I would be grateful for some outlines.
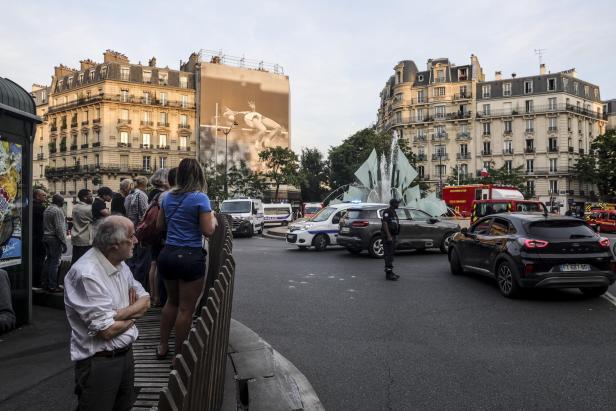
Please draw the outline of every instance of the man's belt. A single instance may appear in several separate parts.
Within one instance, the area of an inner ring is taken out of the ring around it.
[[[128,346],[109,351],[105,350],[106,351],[101,351],[94,354],[93,357],[101,357],[112,358],[124,355],[125,354],[132,348],[132,344],[129,344]]]

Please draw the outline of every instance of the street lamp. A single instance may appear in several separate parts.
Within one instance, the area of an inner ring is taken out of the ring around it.
[[[439,198],[442,198],[442,188],[443,190],[442,183],[442,155],[443,155],[441,150],[437,151],[437,152],[439,163]]]
[[[225,136],[225,163],[224,186],[224,191],[225,199],[229,198],[228,197],[228,182],[227,178],[228,170],[228,136],[232,130],[234,126],[236,126],[239,124],[237,122],[233,122],[233,124],[225,130],[226,129],[221,130]]]

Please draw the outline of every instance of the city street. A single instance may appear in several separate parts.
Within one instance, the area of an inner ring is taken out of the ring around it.
[[[616,353],[614,345],[616,307],[605,298],[585,299],[577,290],[565,291],[547,290],[530,292],[521,300],[510,300],[501,296],[494,281],[473,275],[457,277],[450,275],[447,257],[437,251],[396,255],[395,270],[402,277],[397,283],[384,281],[383,262],[364,255],[354,256],[342,249],[329,249],[324,252],[300,251],[279,240],[260,238],[234,240],[234,254],[237,264],[233,317],[258,333],[306,375],[327,410],[483,409],[604,410],[616,408]],[[612,286],[609,293],[616,295],[616,287]]]

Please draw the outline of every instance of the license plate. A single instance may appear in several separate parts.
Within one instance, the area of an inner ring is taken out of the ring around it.
[[[348,227],[343,227],[340,229],[340,233],[348,233],[350,232],[350,228]]]
[[[578,271],[590,271],[591,269],[590,265],[588,264],[562,264],[561,267],[561,271],[565,272]]]

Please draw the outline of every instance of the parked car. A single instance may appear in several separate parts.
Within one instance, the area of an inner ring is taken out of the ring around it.
[[[539,201],[510,199],[500,199],[496,200],[479,200],[473,201],[473,206],[471,216],[471,223],[475,222],[481,217],[492,214],[510,212],[525,212],[523,213],[535,212],[547,214],[547,209],[544,203]]]
[[[313,246],[318,251],[324,250],[328,246],[337,244],[340,218],[345,214],[347,209],[358,206],[353,203],[337,203],[326,207],[318,211],[315,216],[307,220],[290,224],[286,236],[287,243],[296,245],[303,250]],[[371,203],[366,205],[375,205],[383,208],[387,205]]]
[[[459,225],[453,222],[439,220],[420,210],[412,208],[397,208],[397,213],[400,223],[400,232],[396,240],[395,249],[400,250],[440,248],[442,252],[447,253],[449,242],[453,235],[460,230]],[[382,212],[387,206],[357,206],[349,209],[340,221],[339,235],[337,241],[351,253],[358,254],[366,249],[373,258],[382,258],[384,253],[381,232],[381,224]]]
[[[596,224],[601,232],[616,232],[616,210],[594,210],[591,214],[589,219],[589,223]]]
[[[451,274],[458,275],[468,271],[494,277],[502,294],[507,297],[514,297],[520,294],[523,288],[579,288],[585,295],[593,297],[602,295],[616,279],[616,261],[611,252],[609,239],[599,236],[582,220],[570,217],[554,216],[546,216],[539,214],[508,213],[487,216],[480,219],[467,230],[463,229],[454,236],[449,246],[449,257]]]

